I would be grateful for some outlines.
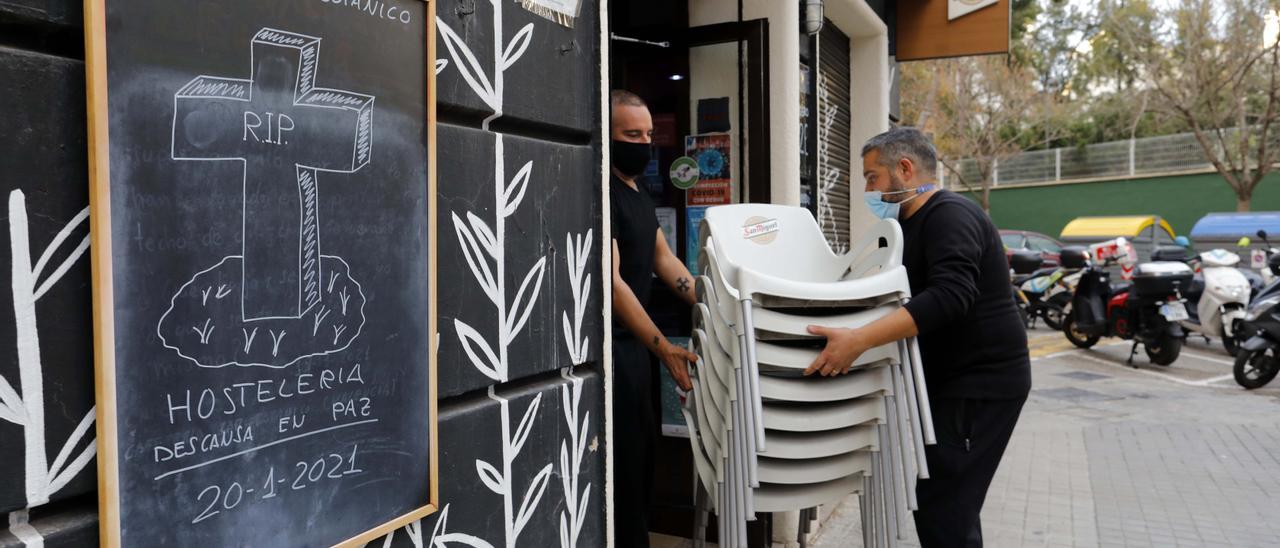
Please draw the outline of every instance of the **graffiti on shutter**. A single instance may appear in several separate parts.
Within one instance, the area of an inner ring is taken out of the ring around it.
[[[818,38],[818,55],[819,65],[817,89],[818,99],[818,191],[817,220],[829,244],[836,253],[848,252],[850,243],[850,183],[851,171],[850,52],[849,38],[837,28],[833,22],[826,20]]]

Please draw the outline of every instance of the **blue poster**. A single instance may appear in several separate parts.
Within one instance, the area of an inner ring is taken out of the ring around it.
[[[689,429],[681,410],[682,404],[675,380],[664,365],[659,364],[661,388],[661,429],[664,436],[689,438]],[[672,344],[689,349],[691,339],[687,337],[667,337]]]
[[[692,275],[698,276],[699,234],[699,226],[702,220],[705,216],[706,207],[687,207],[685,211],[687,220],[686,231],[686,254],[685,261],[688,269]]]

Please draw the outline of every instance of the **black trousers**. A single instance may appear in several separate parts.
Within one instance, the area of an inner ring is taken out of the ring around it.
[[[649,511],[652,500],[655,461],[654,456],[658,433],[653,395],[655,370],[647,349],[636,338],[615,335],[613,346],[613,377],[612,390],[613,412],[613,441],[614,517],[616,546],[620,548],[648,547]]]
[[[981,547],[983,543],[980,519],[980,512],[990,484],[1011,436],[1025,402],[1025,398],[1010,400],[961,399],[941,398],[930,401],[937,440],[937,445],[925,446],[930,478],[917,483],[919,507],[914,516],[919,539],[923,548],[946,547]]]

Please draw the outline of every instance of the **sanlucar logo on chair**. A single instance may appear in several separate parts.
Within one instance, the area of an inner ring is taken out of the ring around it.
[[[777,219],[768,219],[757,216],[746,220],[742,230],[742,237],[755,243],[763,245],[771,243],[776,239],[776,233],[781,229]]]

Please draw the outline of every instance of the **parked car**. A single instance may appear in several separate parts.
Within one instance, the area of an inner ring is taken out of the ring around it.
[[[1044,260],[1044,267],[1055,267],[1059,265],[1061,251],[1063,244],[1055,239],[1040,233],[1028,231],[1014,230],[999,230],[1000,235],[1006,249],[1006,255],[1010,258],[1015,250],[1029,250],[1039,252]]]

